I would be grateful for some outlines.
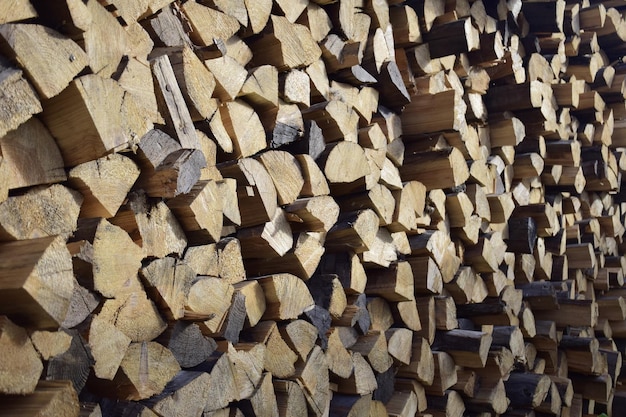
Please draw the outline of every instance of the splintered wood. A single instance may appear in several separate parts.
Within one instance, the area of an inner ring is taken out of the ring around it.
[[[626,346],[626,195],[621,186],[626,157],[626,0],[2,0],[0,7],[0,416],[252,416],[545,417],[622,416],[626,401],[626,377],[621,374]]]

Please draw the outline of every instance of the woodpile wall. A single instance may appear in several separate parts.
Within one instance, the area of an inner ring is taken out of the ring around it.
[[[623,416],[626,396],[621,369],[626,340],[625,232],[626,199],[620,183],[626,166],[626,16],[626,1],[342,0],[2,0],[0,10],[0,415],[10,416],[449,416]]]

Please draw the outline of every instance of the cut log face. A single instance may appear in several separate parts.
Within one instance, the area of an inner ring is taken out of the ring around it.
[[[67,237],[76,229],[79,211],[83,200],[82,196],[77,192],[59,184],[55,184],[48,187],[40,187],[32,188],[25,194],[9,198],[0,204],[0,240],[20,240],[59,235]]]
[[[143,251],[130,238],[127,232],[103,219],[89,219],[80,225],[74,237],[75,241],[69,245],[77,271],[79,282],[84,281],[87,285],[106,297],[111,298],[140,289],[140,283],[137,276],[143,256]],[[118,256],[118,250],[122,250],[125,255],[121,260]]]
[[[58,95],[83,68],[88,64],[87,55],[74,41],[44,26],[20,24],[4,24],[0,30],[2,41],[1,47],[5,56],[14,57],[27,74],[41,97],[47,99]],[[48,51],[45,58],[40,54],[33,53],[36,49]]]
[[[64,164],[59,150],[52,136],[38,119],[33,118],[22,124],[16,129],[3,136],[0,140],[0,150],[3,159],[3,163],[8,171],[8,188],[12,189],[43,184],[47,184],[65,181],[67,177],[64,170]]]
[[[15,321],[31,327],[42,329],[58,328],[63,321],[68,310],[73,291],[72,261],[63,238],[54,236],[36,239],[23,240],[2,244],[0,268],[3,272],[0,282],[0,293],[3,300],[0,312]]]
[[[82,217],[98,217],[109,218],[115,216],[130,189],[139,176],[140,171],[134,162],[120,154],[114,154],[76,166],[69,173],[70,184],[82,194],[85,199],[81,207]]]
[[[5,316],[0,316],[0,346],[6,354],[0,362],[0,391],[4,394],[29,394],[34,391],[40,376],[43,370],[43,365],[28,335],[24,329],[15,324]]]
[[[147,123],[126,118],[124,114],[132,104],[132,98],[125,96],[125,92],[115,80],[103,78],[97,75],[91,74],[74,79],[62,93],[47,101],[42,116],[43,121],[55,138],[63,156],[66,166],[73,166],[99,158],[115,150],[123,148],[131,139],[140,137],[150,129]],[[106,109],[121,109],[121,112],[110,112]]]

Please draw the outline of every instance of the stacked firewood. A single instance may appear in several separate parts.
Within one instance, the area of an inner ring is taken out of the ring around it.
[[[621,369],[626,340],[625,233],[626,197],[620,186],[626,163],[626,1],[543,0],[4,0],[0,5],[0,415],[10,416],[447,416],[555,416],[620,415],[626,396]]]

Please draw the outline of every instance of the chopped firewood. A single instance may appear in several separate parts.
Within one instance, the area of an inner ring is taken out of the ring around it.
[[[0,316],[0,346],[6,354],[0,362],[0,391],[4,394],[21,394],[21,395],[33,393],[43,370],[43,365],[34,346],[25,330],[13,323],[10,319],[5,316]]]
[[[47,99],[58,95],[70,82],[88,63],[87,54],[72,40],[45,26],[26,24],[4,24],[0,30],[1,43],[0,48],[7,57],[14,58],[25,71],[36,90],[43,98]],[[44,54],[33,51],[50,51]]]
[[[74,79],[66,89],[56,96],[45,102],[42,120],[55,138],[63,156],[66,166],[73,166],[99,158],[113,151],[123,149],[131,140],[135,142],[152,128],[152,123],[137,115],[132,114],[136,105],[132,96],[126,94],[122,87],[114,80],[91,74]],[[104,109],[121,109],[117,112],[109,112]]]
[[[60,236],[52,236],[26,240],[21,240],[2,244],[0,267],[3,278],[0,282],[0,293],[3,301],[0,310],[0,314],[6,315],[13,321],[19,324],[39,329],[57,329],[63,321],[68,310],[74,287],[73,282],[71,256],[65,245],[65,239]]]
[[[126,203],[122,206],[114,217],[110,219],[111,223],[121,227],[128,232],[134,242],[144,250],[146,256],[155,256],[161,258],[171,254],[182,254],[187,243],[183,229],[166,204],[162,201],[153,206],[149,204],[144,194],[140,193],[130,193],[127,198]]]
[[[1,108],[0,137],[4,137],[8,132],[16,128],[26,121],[33,115],[42,111],[42,107],[38,97],[34,89],[24,77],[22,70],[8,67],[2,62],[0,62],[0,74],[1,78],[0,83],[2,93],[0,97]]]
[[[31,118],[30,120],[22,124],[16,129],[9,132],[0,139],[0,151],[4,168],[7,172],[6,176],[8,189],[12,189],[43,184],[47,184],[65,181],[67,177],[64,169],[64,163],[60,152],[53,138],[42,123],[37,118]]]
[[[37,11],[30,2],[21,0],[19,0],[12,3],[11,7],[7,7],[3,12],[0,18],[0,24],[3,24],[33,18],[38,16]]]
[[[271,15],[269,24],[265,31],[261,34],[260,38],[252,42],[250,46],[254,53],[253,62],[256,66],[266,64],[270,64],[276,67],[280,71],[292,68],[309,65],[321,57],[321,50],[313,38],[309,29],[305,26],[290,22],[286,17],[281,16]]]
[[[68,246],[74,265],[74,270],[80,283],[88,288],[93,289],[106,297],[115,297],[138,290],[141,286],[137,276],[143,257],[143,252],[131,239],[126,231],[102,218],[80,220],[79,226]],[[122,250],[125,255],[121,259],[118,255],[118,250]]]
[[[233,178],[237,180],[237,190],[242,227],[257,225],[269,221],[274,215],[277,209],[277,192],[270,175],[260,162],[250,158],[244,158],[235,162],[235,161],[218,165],[218,168],[224,177]]]
[[[84,195],[84,200],[81,210],[81,217],[98,217],[111,218],[116,214],[130,189],[139,176],[139,169],[133,161],[121,154],[112,154],[93,161],[78,165],[70,170],[68,175],[69,183]]]
[[[266,300],[266,310],[263,316],[266,319],[282,320],[291,319],[295,319],[314,303],[310,293],[304,282],[297,277],[287,273],[282,273],[258,278],[258,281],[263,289]]]
[[[38,413],[45,413],[50,415],[69,416],[78,416],[81,409],[77,393],[70,381],[47,381],[43,380],[38,382],[34,391],[26,395],[8,395],[0,397],[0,406],[7,415],[27,415],[32,412],[35,407]]]

